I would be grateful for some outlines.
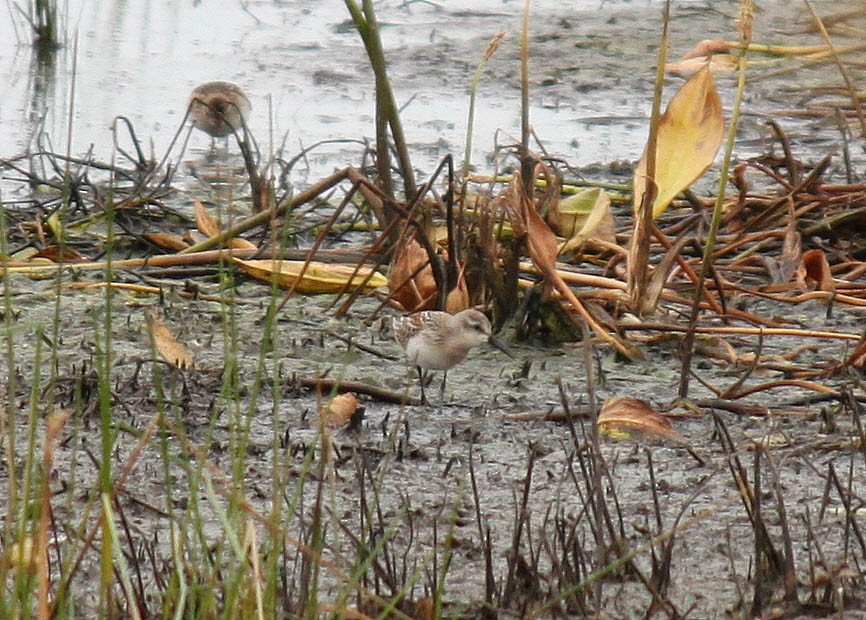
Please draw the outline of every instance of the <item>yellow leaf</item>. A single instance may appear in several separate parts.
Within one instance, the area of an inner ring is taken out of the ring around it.
[[[220,223],[207,212],[203,204],[199,201],[195,199],[194,204],[196,224],[199,231],[208,238],[216,236],[222,233],[222,229]],[[226,245],[231,248],[244,249],[254,249],[256,245],[245,239],[237,237],[233,237],[226,242]]]
[[[709,66],[705,66],[687,81],[669,103],[667,109],[658,122],[655,180],[658,190],[653,206],[653,217],[658,217],[679,193],[687,188],[706,171],[713,161],[722,141],[724,128],[720,99],[716,90]],[[645,151],[636,169],[633,182],[635,211],[639,209],[647,184],[646,160],[648,155]]]
[[[559,247],[559,253],[562,254],[575,249],[590,239],[595,239],[615,243],[615,227],[610,198],[607,193],[600,188],[589,188],[562,200],[559,205],[560,225],[557,232],[560,236],[569,238]]]
[[[62,209],[57,209],[47,218],[46,223],[53,236],[58,243],[65,243],[66,240],[64,224],[60,218],[60,216]]]
[[[203,204],[198,200],[194,200],[194,205],[196,224],[199,231],[209,238],[217,235],[221,232],[221,227],[217,220],[208,214]]]
[[[305,261],[273,260],[247,260],[233,259],[249,276],[271,283],[275,277],[278,284],[285,288],[291,288],[300,277],[300,281],[295,290],[300,293],[311,294],[337,293],[343,290],[351,279],[351,283],[348,288],[353,289],[361,286],[370,274],[370,278],[364,286],[363,292],[367,293],[388,284],[387,277],[367,267],[361,267],[356,270],[355,266],[317,262],[309,262],[304,270]]]
[[[644,436],[653,436],[674,441],[679,444],[687,444],[687,439],[673,428],[668,419],[654,410],[646,403],[637,399],[626,397],[614,397],[604,402],[598,416],[598,425],[601,432],[616,439],[629,437],[629,431],[635,431]]]
[[[244,238],[238,237],[234,237],[228,240],[227,244],[230,248],[239,249],[254,249],[258,247],[255,244],[248,240]]]
[[[152,339],[154,346],[164,360],[170,364],[178,368],[191,368],[193,365],[193,358],[181,343],[177,341],[169,329],[158,317],[153,308],[146,308],[145,313],[146,323]]]

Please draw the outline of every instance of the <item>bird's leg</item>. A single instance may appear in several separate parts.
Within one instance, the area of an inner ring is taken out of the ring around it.
[[[447,370],[443,370],[443,376],[440,388],[439,410],[441,411],[444,403],[444,399],[445,391],[447,376]]]
[[[421,390],[421,401],[422,405],[430,405],[426,398],[425,391],[424,383],[425,383],[424,379],[423,372],[420,366],[416,366]]]

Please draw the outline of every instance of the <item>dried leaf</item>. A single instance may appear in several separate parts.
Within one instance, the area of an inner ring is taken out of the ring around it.
[[[410,312],[432,309],[436,307],[438,291],[427,253],[415,239],[410,239],[395,252],[389,272],[389,286],[392,298],[400,304],[405,311]]]
[[[845,367],[851,366],[863,370],[866,365],[866,340],[861,341],[842,366]]]
[[[89,258],[84,257],[79,251],[72,247],[66,246],[62,248],[56,245],[52,245],[44,248],[34,254],[29,258],[33,259],[40,258],[49,260],[55,263],[78,263],[91,262]]]
[[[173,251],[180,251],[190,246],[180,235],[169,233],[144,233],[143,236],[146,240],[160,248]]]
[[[830,292],[835,291],[835,286],[828,262],[823,251],[819,249],[813,249],[806,252],[802,255],[800,266],[797,270],[796,279],[798,284],[802,290],[818,290]]]
[[[246,260],[234,259],[237,264],[250,276],[269,283],[275,279],[279,285],[285,288],[291,288],[300,277],[295,291],[305,294],[337,293],[345,289],[348,282],[350,290],[363,286],[363,292],[368,293],[388,284],[387,278],[369,267],[361,267],[339,264],[331,264],[313,261],[306,264],[306,270],[304,261],[275,260]]]
[[[464,275],[465,265],[461,265],[460,271],[458,274],[457,284],[448,294],[446,298],[445,309],[448,313],[454,314],[470,307],[470,298],[466,281]]]
[[[664,256],[652,272],[649,281],[645,287],[643,297],[640,301],[640,310],[644,315],[654,311],[657,306],[669,277],[671,272],[677,263],[677,260],[686,244],[690,242],[689,238],[685,236],[681,236],[676,241],[666,252]]]
[[[717,54],[726,54],[730,53],[730,47],[727,42],[719,38],[714,39],[705,39],[701,41],[694,47],[682,56],[683,59],[694,58],[703,58]]]
[[[786,283],[790,281],[791,276],[795,274],[801,261],[801,235],[798,229],[796,218],[791,217],[786,228],[781,255],[778,262],[778,281],[774,280],[774,284]]]
[[[517,199],[526,233],[530,256],[533,262],[546,277],[556,272],[556,259],[558,255],[557,239],[553,232],[542,219],[532,203],[523,194],[519,180],[519,176],[515,175],[516,184],[513,180],[514,192],[518,195]]]
[[[578,248],[590,239],[615,243],[615,225],[609,195],[600,188],[591,188],[579,192],[561,201],[559,207],[559,218],[560,226],[557,231],[559,236],[568,238],[559,248],[560,255]]]
[[[409,239],[394,255],[389,273],[389,283],[392,299],[399,303],[406,312],[414,312],[436,308],[438,304],[438,291],[427,253],[415,239]],[[445,306],[446,311],[453,313],[469,307],[469,294],[461,264],[456,286],[448,295]]]
[[[178,342],[168,328],[158,317],[154,308],[145,308],[145,315],[146,323],[152,339],[154,346],[164,360],[170,364],[178,368],[192,368],[193,364],[193,358],[181,343]]]
[[[46,460],[49,462],[53,460],[54,442],[71,416],[68,410],[62,409],[57,409],[46,417],[46,431],[44,441],[43,451],[49,453]]]
[[[660,119],[657,134],[655,181],[658,189],[653,205],[653,216],[658,217],[678,194],[690,186],[712,163],[723,139],[724,125],[720,99],[714,85],[709,67],[705,67],[685,83],[669,103],[667,109]],[[646,166],[647,154],[645,150],[635,172],[633,183],[633,197],[636,212],[639,208],[647,185]]]
[[[357,398],[354,393],[348,392],[336,396],[321,409],[320,416],[323,424],[328,427],[334,429],[347,425],[351,420],[357,410]]]
[[[728,73],[736,71],[737,67],[737,60],[730,54],[714,54],[709,59],[709,63],[706,57],[702,58],[697,57],[687,58],[671,63],[666,63],[665,68],[665,72],[686,76],[691,75],[699,71],[709,64],[710,71],[714,73]]]
[[[693,48],[683,55],[679,61],[666,64],[665,71],[685,75],[691,75],[704,67],[709,62],[711,72],[731,72],[736,70],[737,62],[730,52],[730,46],[722,39],[707,39],[701,41]]]
[[[234,237],[229,239],[227,244],[230,248],[237,249],[254,249],[258,247],[255,244],[248,240],[240,237]]]
[[[585,320],[594,333],[630,359],[639,359],[643,356],[637,349],[610,333],[602,326],[575,295],[556,268],[557,245],[555,235],[540,217],[529,199],[523,194],[521,175],[516,172],[510,184],[497,199],[497,206],[502,208],[509,216],[516,235],[526,235],[530,258],[543,277],[547,286],[553,287],[580,317]]]
[[[207,236],[202,234],[199,230],[190,229],[185,231],[182,237],[183,241],[189,245],[194,245],[202,242],[208,238]]]
[[[414,616],[415,620],[433,620],[437,617],[435,604],[433,598],[429,597],[421,597],[416,603]]]
[[[196,224],[199,231],[207,238],[213,237],[222,233],[222,228],[218,221],[209,214],[207,212],[203,204],[199,201],[195,199],[194,204]],[[242,249],[249,249],[257,247],[248,240],[238,237],[233,237],[227,241],[226,245],[231,248]]]
[[[711,336],[696,341],[695,346],[695,351],[703,357],[719,359],[731,364],[736,364],[740,358],[735,348],[726,340],[717,336]]]
[[[208,214],[202,202],[198,200],[194,200],[195,219],[198,230],[207,237],[212,237],[221,233],[221,227],[217,220]]]
[[[630,431],[635,431],[642,435],[648,435],[673,441],[682,444],[688,443],[686,438],[675,430],[668,419],[653,409],[646,403],[640,400],[628,397],[615,397],[607,400],[602,406],[598,416],[598,422],[599,430],[611,436],[629,436]]]

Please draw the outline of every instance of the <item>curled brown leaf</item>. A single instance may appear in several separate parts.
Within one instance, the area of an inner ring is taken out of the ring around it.
[[[669,420],[643,401],[628,397],[616,397],[606,400],[602,406],[598,416],[598,427],[604,432],[615,436],[621,434],[628,435],[630,431],[641,434],[669,440],[679,444],[688,444],[687,439],[673,428]]]
[[[828,262],[825,253],[820,249],[812,249],[802,254],[800,265],[796,274],[798,284],[802,290],[819,290],[829,292],[834,292],[835,286]]]

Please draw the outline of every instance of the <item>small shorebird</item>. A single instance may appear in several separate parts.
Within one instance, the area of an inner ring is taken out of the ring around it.
[[[212,81],[197,86],[192,92],[189,102],[189,113],[193,126],[215,138],[222,138],[236,131],[241,130],[247,121],[251,108],[250,102],[243,90],[236,84],[225,81]]]
[[[393,319],[394,335],[406,354],[408,361],[417,368],[421,389],[422,403],[428,404],[424,390],[423,369],[444,371],[440,391],[440,408],[443,401],[448,370],[463,361],[471,349],[485,342],[489,343],[512,357],[511,353],[506,346],[493,336],[490,323],[485,315],[475,309],[467,309],[453,315],[440,311],[425,311]]]

